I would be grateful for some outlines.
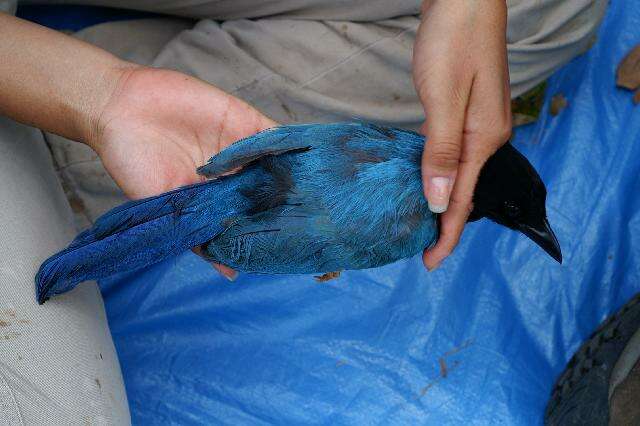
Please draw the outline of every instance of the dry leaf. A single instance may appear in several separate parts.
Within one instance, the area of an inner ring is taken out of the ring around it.
[[[544,101],[544,96],[546,88],[546,81],[545,81],[515,99],[511,100],[511,108],[513,116],[513,127],[516,127],[534,122],[536,121],[542,108]]]
[[[536,117],[524,114],[514,113],[512,119],[512,127],[516,127],[524,125],[529,124],[536,121]]]
[[[621,62],[617,71],[617,85],[628,89],[633,90],[640,86],[640,45],[637,45]]]
[[[315,278],[317,282],[326,282],[335,279],[339,277],[341,273],[341,271],[334,271],[336,272],[331,272],[325,273],[319,276],[315,276],[314,278]]]
[[[568,102],[562,93],[558,93],[552,97],[550,107],[550,113],[552,116],[556,116],[564,109],[568,106]]]

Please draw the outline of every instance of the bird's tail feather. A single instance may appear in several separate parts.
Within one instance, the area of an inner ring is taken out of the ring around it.
[[[221,223],[225,217],[231,215],[237,206],[232,185],[223,184],[219,181],[209,181],[185,187],[157,196],[130,202],[115,208],[98,219],[93,227],[78,235],[68,247],[45,261],[36,276],[36,291],[38,303],[42,303],[52,296],[68,291],[83,281],[100,279],[116,273],[134,270],[157,262],[169,256],[182,252],[209,240],[222,230]]]

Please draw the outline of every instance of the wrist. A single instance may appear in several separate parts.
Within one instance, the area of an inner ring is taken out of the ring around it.
[[[78,109],[77,124],[81,136],[80,141],[89,146],[97,152],[99,152],[105,125],[105,111],[121,93],[123,88],[132,72],[141,67],[140,65],[116,59],[113,63],[107,64],[101,69],[96,79],[99,83],[94,89],[88,98],[88,103],[82,108]]]
[[[15,17],[0,13],[0,39],[8,40],[0,45],[0,106],[0,113],[22,123],[90,145],[96,141],[95,133],[101,112],[119,83],[123,70],[134,66],[97,47],[50,29]]]

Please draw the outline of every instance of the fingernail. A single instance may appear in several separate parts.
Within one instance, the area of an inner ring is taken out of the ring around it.
[[[430,181],[428,196],[428,208],[434,213],[442,213],[446,211],[448,207],[451,188],[451,179],[446,177],[432,177]]]

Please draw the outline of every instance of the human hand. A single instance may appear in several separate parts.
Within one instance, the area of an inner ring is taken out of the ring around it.
[[[121,68],[118,85],[100,113],[87,142],[99,155],[110,175],[130,198],[141,198],[157,194],[177,187],[202,181],[203,177],[196,174],[196,168],[202,165],[213,155],[232,143],[266,128],[272,127],[277,124],[242,101],[196,78],[173,71],[142,67]]]
[[[488,158],[509,139],[511,132],[510,90],[506,48],[506,0],[471,1],[467,0],[424,0],[422,10],[422,21],[418,31],[414,48],[413,63],[414,82],[425,111],[426,121],[421,130],[427,136],[422,165],[423,187],[431,210],[441,214],[440,236],[436,245],[423,253],[423,261],[428,269],[436,268],[456,247],[471,210],[473,194],[480,170]]]
[[[0,44],[0,113],[21,122],[89,145],[99,154],[107,170],[128,197],[137,198],[153,195],[180,186],[201,181],[196,171],[209,157],[235,141],[276,124],[245,103],[198,79],[173,71],[148,68],[125,62],[105,51],[80,40],[4,13],[0,13],[0,40],[8,41]],[[218,267],[228,278],[236,275],[231,269]]]
[[[198,79],[173,71],[134,66],[118,68],[117,85],[90,128],[85,140],[99,155],[106,169],[128,197],[139,198],[154,195],[181,186],[202,181],[203,177],[196,174],[196,168],[204,164],[210,157],[237,140],[277,124],[242,101]],[[236,273],[228,267],[215,264],[216,269],[228,278],[233,279]]]

